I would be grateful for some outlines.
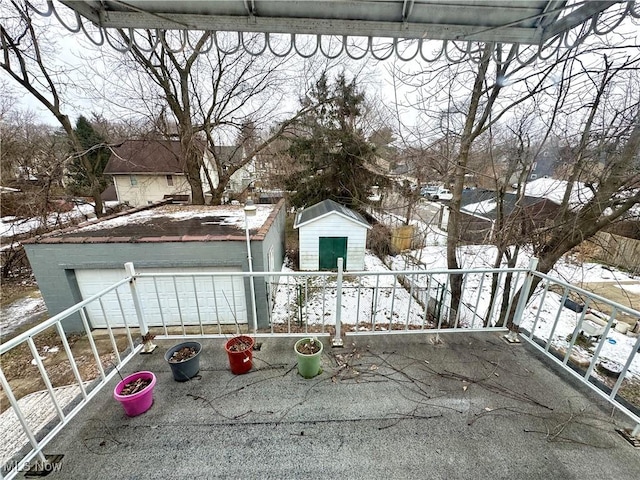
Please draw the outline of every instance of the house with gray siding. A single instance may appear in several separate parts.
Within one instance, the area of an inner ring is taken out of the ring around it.
[[[27,240],[24,246],[50,315],[54,315],[114,284],[126,276],[124,263],[133,262],[136,272],[165,274],[165,277],[137,279],[137,290],[142,298],[144,315],[149,326],[198,324],[200,316],[212,317],[224,324],[253,324],[249,277],[222,275],[226,273],[249,271],[244,211],[242,206],[211,206],[177,205],[165,203],[136,209]],[[285,209],[282,201],[275,205],[257,205],[256,216],[247,218],[254,272],[280,271],[284,260]],[[92,303],[87,313],[92,328],[106,327],[106,315],[110,326],[117,326],[124,322],[119,304],[133,305],[113,293],[104,299],[102,308]],[[269,289],[263,277],[255,277],[257,322],[259,328],[268,327],[269,317],[267,293]],[[82,330],[80,317],[64,327],[71,331]],[[206,272],[216,276],[193,276],[171,277],[176,273],[202,274]]]
[[[337,258],[343,258],[345,270],[355,271],[364,269],[364,262],[367,234],[368,230],[372,228],[360,214],[332,200],[325,200],[298,212],[293,227],[299,231],[299,265],[301,270],[312,271],[337,269]]]

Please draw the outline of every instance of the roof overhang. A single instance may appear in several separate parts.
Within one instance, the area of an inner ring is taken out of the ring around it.
[[[355,37],[496,42],[530,44],[540,44],[597,17],[614,4],[628,5],[634,2],[612,1],[541,0],[422,0],[248,0],[198,1],[84,0],[80,1],[60,0],[66,6],[101,28],[133,28],[179,30],[198,30],[349,36]]]
[[[306,221],[300,221],[300,213],[297,214],[295,219],[293,228],[297,229],[333,215],[336,215],[356,225],[358,225],[368,230],[372,229],[372,226],[366,223],[364,223],[353,218],[336,211],[330,211],[332,212],[327,212],[317,217],[315,217]]]

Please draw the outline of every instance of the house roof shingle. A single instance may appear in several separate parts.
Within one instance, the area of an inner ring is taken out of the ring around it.
[[[182,174],[183,170],[181,163],[182,158],[180,142],[176,140],[127,140],[117,147],[113,148],[110,158],[103,172],[107,174],[130,174],[139,173],[162,174]],[[204,151],[200,145],[199,150]]]

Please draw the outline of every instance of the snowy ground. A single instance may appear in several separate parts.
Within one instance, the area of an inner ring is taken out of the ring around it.
[[[341,318],[343,323],[353,325],[369,324],[370,328],[376,325],[400,322],[404,323],[408,316],[410,325],[422,325],[425,320],[424,310],[407,291],[397,281],[393,274],[356,277],[345,275],[342,287],[341,304]],[[272,322],[295,325],[301,315],[310,324],[329,326],[333,325],[335,320],[336,302],[335,275],[330,279],[318,276],[300,277],[281,277],[274,304]],[[365,257],[365,271],[376,272],[390,272],[380,259],[369,252]]]
[[[560,308],[561,296],[552,292],[548,292],[542,306],[538,307],[541,296],[541,292],[536,292],[528,308],[524,313],[521,326],[529,332],[533,330],[534,336],[547,341],[550,337],[552,346],[564,352],[567,348],[580,319],[581,315],[567,308]],[[624,365],[632,351],[638,337],[623,334],[611,328],[606,337],[593,342],[593,346],[588,350],[581,346],[575,346],[572,353],[579,360],[590,362],[593,352],[599,342],[603,343],[599,358],[600,362],[609,361],[619,365]],[[640,378],[640,356],[636,353],[629,369],[629,373]],[[553,326],[558,315],[560,319],[552,333]]]
[[[15,302],[6,308],[3,308],[0,313],[0,338],[3,338],[17,329],[21,324],[29,323],[40,316],[46,314],[47,310],[42,296],[38,294],[36,297],[27,297]]]
[[[533,330],[535,321],[535,337],[545,341],[551,337],[552,347],[562,350],[566,349],[579,321],[581,314],[560,306],[561,296],[548,291],[542,306],[542,283],[533,296],[523,316],[521,327],[528,331]],[[640,277],[636,276],[595,263],[579,263],[564,257],[548,275],[575,285],[584,282],[636,282],[616,285],[632,295],[640,293]],[[618,364],[624,364],[632,353],[637,338],[620,333],[611,328],[606,338],[602,338],[601,361],[609,360]],[[468,278],[463,289],[463,302],[484,317],[489,308],[490,284],[486,276],[481,288],[481,275],[475,275]],[[484,245],[461,246],[458,254],[462,268],[493,267],[497,248]],[[446,248],[439,246],[428,246],[420,250],[411,252],[411,256],[421,260],[427,270],[446,269]],[[580,346],[575,346],[572,354],[583,360],[590,360],[597,343],[588,351]],[[405,257],[394,257],[393,269],[400,270],[414,268],[410,260]],[[640,378],[640,356],[636,353],[629,370],[630,374]],[[527,267],[530,257],[526,252],[522,252],[518,257],[517,267]],[[552,330],[557,314],[560,319],[552,335]],[[518,287],[524,279],[520,278],[517,283]]]
[[[37,217],[26,219],[20,219],[8,216],[3,217],[0,221],[0,238],[6,239],[19,235],[27,234],[36,230],[45,228],[48,229],[58,226],[64,226],[76,219],[81,218],[90,218],[95,216],[93,205],[85,202],[76,204],[74,208],[68,212],[51,213],[44,218]]]
[[[410,277],[415,289],[410,292],[398,282],[394,275],[352,277],[345,275],[341,298],[342,322],[358,329],[386,329],[391,322],[423,327],[426,321],[425,309],[415,300],[417,290],[422,289],[426,298],[439,298],[447,281],[446,275],[427,275],[428,270],[446,269],[446,233],[434,227],[416,222],[419,229],[426,233],[427,244],[424,248],[388,259],[392,270],[412,270],[424,272]],[[336,299],[335,278],[308,276],[306,281],[298,277],[282,277],[275,298],[272,319],[274,323],[294,325],[302,319],[309,323],[326,327],[332,326],[335,320]],[[535,336],[546,341],[551,335],[553,346],[560,349],[568,347],[567,339],[575,331],[580,315],[566,308],[560,308],[560,296],[549,291],[542,306],[540,287],[524,313],[522,327],[529,331],[535,328]],[[628,282],[618,286],[631,295],[640,294],[640,278],[594,263],[580,263],[567,258],[561,260],[549,275],[573,284],[584,282]],[[490,324],[497,322],[498,305],[491,311],[490,300],[491,274],[473,274],[466,277],[463,287],[463,308],[460,315],[460,326],[479,327],[486,317],[490,317]],[[45,308],[41,299],[28,299],[22,303],[3,310],[0,320],[3,335],[12,331],[26,319],[42,313]],[[488,268],[493,266],[496,253],[496,247],[484,245],[460,246],[458,257],[461,268]],[[635,338],[611,330],[603,344],[601,355],[613,361],[624,363],[633,349]],[[365,258],[365,272],[390,271],[375,255],[368,253]],[[524,251],[519,254],[517,267],[525,268],[529,263],[529,255]],[[629,372],[640,377],[640,357],[636,355]],[[576,347],[578,356],[588,357],[592,354],[580,347]],[[514,279],[517,288],[523,280],[523,274]],[[557,315],[560,320],[552,335],[552,329]]]
[[[36,434],[48,423],[58,416],[47,390],[43,390],[27,395],[17,401],[27,422]],[[0,438],[11,441],[3,441],[0,447],[0,465],[5,465],[24,445],[28,444],[28,439],[13,409],[9,408],[0,415]],[[63,409],[81,394],[80,387],[76,384],[62,387],[53,388],[59,405]],[[90,384],[86,382],[85,387]]]

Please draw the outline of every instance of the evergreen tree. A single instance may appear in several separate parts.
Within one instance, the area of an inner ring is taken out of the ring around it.
[[[287,181],[287,189],[297,192],[290,198],[294,206],[307,206],[326,199],[331,199],[358,210],[366,201],[371,185],[381,184],[386,180],[365,167],[367,163],[372,164],[374,160],[375,145],[368,142],[358,122],[363,113],[364,94],[358,90],[354,80],[348,82],[343,74],[339,75],[333,84],[329,84],[326,74],[322,74],[308,97],[301,101],[303,107],[314,104],[321,105],[307,114],[298,125],[299,135],[291,141],[289,151],[292,157],[303,165],[303,169],[292,174]]]
[[[84,116],[80,116],[77,121],[74,131],[86,155],[91,172],[86,169],[87,162],[82,161],[81,152],[72,152],[72,158],[69,168],[68,175],[71,180],[69,187],[71,193],[82,195],[90,195],[92,190],[97,187],[91,183],[97,182],[100,191],[104,190],[109,183],[108,179],[103,174],[110,155],[110,150],[105,146],[106,142],[105,138],[96,131],[91,124]]]

